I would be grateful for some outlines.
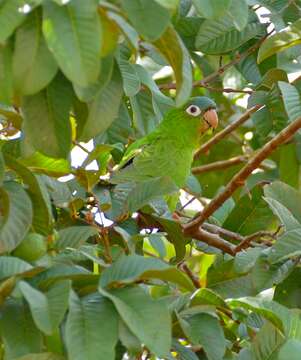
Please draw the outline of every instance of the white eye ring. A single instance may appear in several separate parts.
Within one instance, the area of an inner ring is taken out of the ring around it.
[[[195,117],[200,115],[202,111],[201,110],[198,106],[194,105],[190,105],[186,110],[186,112],[190,115],[194,116]]]

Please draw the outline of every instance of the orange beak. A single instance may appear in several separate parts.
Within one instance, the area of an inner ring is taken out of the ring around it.
[[[211,128],[216,129],[218,125],[218,117],[216,111],[213,109],[209,109],[211,110],[207,110],[203,115],[203,117],[206,122]]]

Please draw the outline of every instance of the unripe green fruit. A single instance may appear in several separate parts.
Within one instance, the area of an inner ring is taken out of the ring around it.
[[[35,233],[28,233],[22,241],[14,251],[13,250],[13,255],[18,257],[24,260],[29,262],[38,260],[40,258],[47,253],[47,245],[45,237],[39,234]]]

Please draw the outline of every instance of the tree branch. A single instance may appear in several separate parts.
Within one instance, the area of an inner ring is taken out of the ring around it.
[[[240,118],[228,125],[228,126],[218,133],[208,141],[205,143],[195,152],[194,159],[198,158],[202,153],[206,153],[211,147],[220,141],[249,119],[252,114],[264,106],[260,105],[255,105],[255,106],[246,111]]]
[[[239,172],[235,175],[222,192],[217,195],[204,209],[202,212],[198,213],[194,219],[188,223],[182,225],[185,234],[190,234],[193,238],[199,230],[200,225],[216,211],[226,200],[230,198],[235,191],[240,187],[244,185],[246,179],[254,170],[258,168],[262,161],[268,157],[272,152],[286,141],[301,128],[301,116],[291,123],[279,133],[274,138],[264,145],[262,149],[255,154]]]
[[[214,234],[209,232],[205,230],[200,227],[198,227],[193,233],[193,237],[194,239],[199,240],[209,245],[219,249],[223,251],[225,253],[227,253],[233,256],[235,255],[235,246],[222,238],[217,234]]]
[[[223,170],[236,165],[246,162],[249,158],[246,156],[239,156],[224,160],[218,161],[204,165],[192,168],[192,172],[194,175],[199,174],[206,172],[219,170]]]

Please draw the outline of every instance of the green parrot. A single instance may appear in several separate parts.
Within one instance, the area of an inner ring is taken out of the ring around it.
[[[200,137],[210,128],[215,129],[218,124],[218,117],[216,111],[216,103],[211,99],[204,96],[198,96],[190,99],[186,104],[179,108],[174,108],[167,112],[158,127],[152,132],[146,136],[138,140],[129,146],[122,160],[114,172],[110,180],[111,183],[118,184],[130,182],[140,182],[162,177],[168,177],[180,188],[184,186],[189,175],[190,175],[194,152],[200,146]]]

